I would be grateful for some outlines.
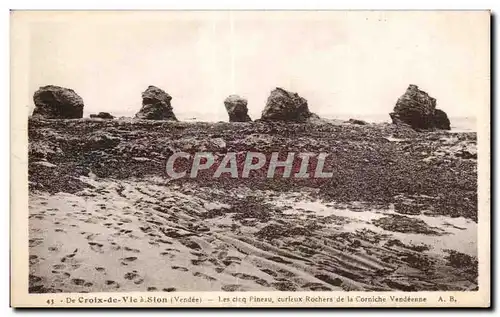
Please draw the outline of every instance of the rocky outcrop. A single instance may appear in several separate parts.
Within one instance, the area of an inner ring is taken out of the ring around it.
[[[170,102],[172,97],[160,88],[153,86],[149,86],[142,94],[142,107],[135,117],[139,119],[160,120],[165,120],[178,121],[174,113]]]
[[[50,119],[68,119],[83,118],[84,101],[74,90],[58,86],[48,85],[39,88],[34,94],[33,99],[35,106],[32,116]]]
[[[227,112],[229,116],[229,122],[247,122],[252,121],[248,114],[247,101],[246,99],[241,97],[237,95],[230,95],[225,99],[224,104]]]
[[[409,85],[406,91],[398,100],[390,116],[394,124],[400,124],[402,123],[410,125],[414,129],[420,130],[437,129],[441,129],[450,130],[450,122],[445,112],[436,108],[436,99],[430,96],[426,92],[421,90],[415,85]]]
[[[266,121],[282,121],[304,123],[313,118],[318,118],[318,116],[310,112],[308,107],[307,100],[296,93],[290,92],[278,87],[272,91],[268,98],[266,106],[263,110],[261,120]]]
[[[100,112],[97,114],[90,114],[90,118],[94,118],[107,119],[114,119],[114,116],[107,112]]]

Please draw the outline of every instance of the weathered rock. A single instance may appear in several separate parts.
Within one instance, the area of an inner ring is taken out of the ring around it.
[[[142,94],[142,107],[135,117],[139,119],[160,120],[165,120],[178,121],[174,113],[170,102],[172,97],[160,88],[153,86],[149,86]]]
[[[58,166],[47,161],[36,161],[32,163],[31,164],[39,166],[42,166],[48,168],[55,168]]]
[[[415,85],[409,85],[406,91],[398,100],[390,116],[394,124],[408,124],[414,129],[422,130],[435,129],[450,129],[450,123],[445,112],[436,108],[436,99],[429,96],[426,92],[421,90]]]
[[[459,151],[454,155],[457,157],[459,157],[465,159],[477,159],[477,152],[474,152],[463,149],[464,150]]]
[[[442,231],[438,228],[429,226],[427,223],[420,219],[396,214],[391,214],[391,215],[382,217],[374,220],[371,222],[376,226],[380,227],[383,229],[388,231],[408,233],[414,233],[432,235],[442,235]]]
[[[39,88],[34,94],[33,99],[35,106],[32,116],[39,117],[50,119],[68,119],[83,118],[84,101],[74,90],[58,86],[48,85]]]
[[[90,114],[90,118],[94,118],[109,119],[114,119],[114,116],[107,112],[100,112],[97,114]]]
[[[349,121],[348,122],[352,124],[361,125],[366,125],[367,123],[367,122],[362,120],[356,119],[349,119]]]
[[[296,93],[290,92],[278,87],[273,90],[268,98],[266,106],[263,110],[261,120],[266,121],[283,121],[304,123],[305,122],[312,117],[317,118],[317,116],[310,112],[308,107],[307,100]]]
[[[116,146],[120,143],[121,139],[118,137],[114,136],[109,133],[105,131],[97,131],[90,135],[86,141],[86,146],[89,148],[95,149],[112,148]]]
[[[252,121],[248,114],[247,100],[237,95],[230,95],[225,99],[224,104],[229,116],[229,122],[245,122]]]
[[[450,121],[446,113],[443,111],[439,109],[436,109],[435,111],[434,120],[434,124],[437,129],[449,130],[451,129],[450,122]]]

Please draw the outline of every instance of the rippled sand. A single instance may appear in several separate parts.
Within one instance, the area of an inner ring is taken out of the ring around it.
[[[477,287],[477,276],[466,267],[457,267],[447,250],[455,250],[467,258],[476,255],[477,224],[471,220],[443,216],[403,215],[403,220],[411,224],[416,219],[417,228],[386,230],[380,219],[397,215],[393,208],[379,209],[355,203],[348,205],[318,200],[303,192],[278,193],[271,191],[260,191],[242,187],[229,192],[186,185],[182,186],[154,181],[119,181],[81,177],[82,181],[92,186],[74,194],[33,191],[30,196],[30,292],[179,291],[205,291],[314,290],[318,291],[339,290],[471,290]],[[412,232],[423,228],[434,234]]]

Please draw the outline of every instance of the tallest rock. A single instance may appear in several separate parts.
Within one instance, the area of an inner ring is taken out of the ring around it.
[[[178,121],[174,113],[170,102],[172,98],[171,96],[161,89],[155,86],[149,86],[142,94],[142,106],[139,112],[134,116],[139,119],[160,120],[165,120]]]
[[[411,84],[403,95],[398,99],[393,111],[390,116],[394,124],[404,123],[410,125],[412,128],[420,130],[437,129],[441,129],[450,130],[450,122],[445,112],[436,108],[436,99],[428,95],[428,93],[419,89],[418,86]]]

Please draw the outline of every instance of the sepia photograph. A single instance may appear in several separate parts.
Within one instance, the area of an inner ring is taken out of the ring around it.
[[[11,176],[12,305],[58,307],[103,305],[118,306],[252,307],[273,306],[303,307],[490,306],[490,11],[11,11]]]

